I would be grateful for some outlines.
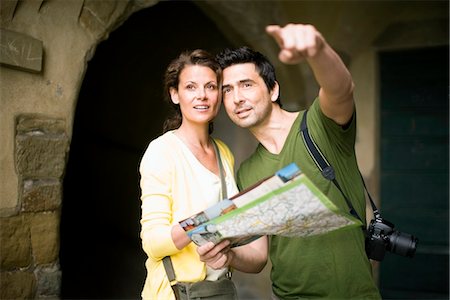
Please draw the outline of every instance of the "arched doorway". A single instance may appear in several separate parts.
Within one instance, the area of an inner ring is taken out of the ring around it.
[[[98,45],[95,55],[89,63],[86,75],[80,92],[74,120],[74,130],[64,183],[61,224],[61,244],[60,259],[62,274],[61,298],[66,299],[82,298],[99,299],[139,299],[145,275],[145,255],[141,249],[139,234],[140,228],[140,197],[138,167],[140,159],[149,141],[161,133],[162,124],[167,112],[166,107],[162,100],[162,80],[163,72],[169,61],[184,49],[203,48],[215,53],[222,48],[230,45],[214,24],[196,5],[189,1],[179,2],[164,1],[134,14],[105,41]]]

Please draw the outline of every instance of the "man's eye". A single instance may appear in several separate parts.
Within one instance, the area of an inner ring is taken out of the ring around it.
[[[247,83],[243,83],[243,87],[250,87],[253,85],[251,83],[245,82]]]
[[[223,88],[222,90],[223,94],[226,94],[230,92],[232,90],[229,88]]]

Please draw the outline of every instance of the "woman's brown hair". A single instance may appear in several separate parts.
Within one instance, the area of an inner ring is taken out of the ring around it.
[[[172,88],[178,90],[179,78],[182,71],[186,66],[193,65],[198,65],[207,67],[211,69],[215,72],[219,86],[221,86],[222,76],[222,70],[220,66],[209,52],[201,49],[197,49],[195,50],[182,52],[178,57],[171,61],[171,62],[167,68],[164,77],[164,88],[165,100],[170,106],[173,112],[164,122],[163,127],[163,133],[179,128],[182,122],[182,116],[179,104],[172,103],[170,92]],[[213,122],[209,122],[209,133],[211,134],[213,130]]]

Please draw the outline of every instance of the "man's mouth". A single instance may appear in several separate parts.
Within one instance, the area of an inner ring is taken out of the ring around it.
[[[251,107],[242,107],[237,109],[233,112],[240,118],[246,117],[249,113],[251,109]]]

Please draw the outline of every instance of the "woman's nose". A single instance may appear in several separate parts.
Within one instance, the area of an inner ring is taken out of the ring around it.
[[[200,99],[205,99],[206,94],[204,89],[203,88],[199,88],[197,91],[197,98]]]

